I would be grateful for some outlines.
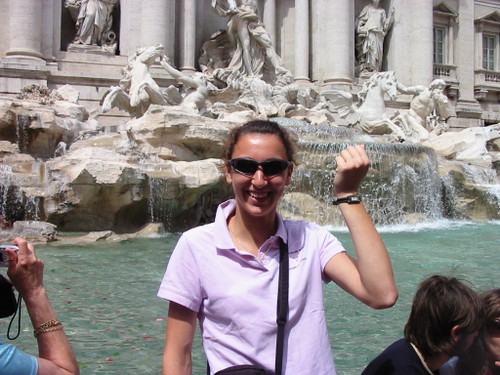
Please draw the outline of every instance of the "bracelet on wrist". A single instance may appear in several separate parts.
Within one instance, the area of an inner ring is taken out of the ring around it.
[[[49,332],[51,332],[63,329],[63,327],[62,323],[58,320],[49,320],[41,325],[33,331],[34,337],[36,338],[41,334]]]
[[[339,198],[334,198],[332,204],[334,205],[338,205],[342,203],[354,204],[358,204],[362,202],[362,200],[361,195],[357,194],[352,194],[354,195],[351,195]]]

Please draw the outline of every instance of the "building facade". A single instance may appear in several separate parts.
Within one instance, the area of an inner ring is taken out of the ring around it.
[[[189,72],[201,70],[198,62],[203,45],[216,31],[227,27],[227,20],[216,13],[209,0],[121,0],[114,5],[111,35],[115,42],[115,48],[111,50],[96,48],[71,48],[77,32],[75,16],[67,5],[68,0],[1,0],[3,21],[0,25],[0,96],[15,96],[24,87],[31,84],[43,85],[53,89],[69,84],[80,92],[79,102],[90,111],[98,111],[100,102],[109,87],[117,84],[122,77],[122,69],[138,48],[161,43],[165,48],[165,53],[180,71]],[[473,126],[482,126],[500,122],[500,0],[382,0],[379,5],[388,13],[394,8],[394,22],[385,36],[381,71],[394,70],[398,79],[405,86],[428,85],[433,79],[442,78],[447,84],[446,92],[457,114],[448,120],[450,127],[457,129]],[[259,15],[287,69],[291,71],[298,84],[317,87],[319,91],[332,88],[357,92],[364,79],[356,72],[356,18],[370,0],[258,0]],[[174,81],[159,65],[151,69],[156,80],[163,88]],[[103,123],[116,121],[117,113],[98,115]],[[409,100],[403,97],[392,106],[404,108]]]

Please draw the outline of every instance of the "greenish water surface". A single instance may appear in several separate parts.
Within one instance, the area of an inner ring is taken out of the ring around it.
[[[37,254],[45,263],[45,280],[50,296],[76,352],[82,375],[97,374],[147,375],[160,374],[168,303],[155,296],[169,256],[178,238],[178,234],[170,234],[160,238],[138,239],[117,243],[100,243],[83,246],[37,246]],[[390,252],[401,297],[392,309],[376,311],[365,306],[333,284],[326,285],[325,292],[327,315],[338,375],[358,375],[370,359],[395,340],[401,337],[415,290],[422,279],[436,273],[457,276],[467,280],[475,290],[481,292],[494,287],[500,287],[499,275],[500,255],[500,222],[480,223],[435,222],[424,227],[383,228],[381,232]],[[21,335],[14,343],[27,352],[37,354],[36,344],[31,333],[32,328],[24,308]],[[194,374],[205,374],[206,363],[198,334],[194,351]],[[332,232],[339,237],[350,251],[353,247],[344,228],[331,228]],[[8,321],[4,318],[0,323],[0,336],[5,342]]]

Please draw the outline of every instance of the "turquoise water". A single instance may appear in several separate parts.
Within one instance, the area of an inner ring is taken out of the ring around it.
[[[120,243],[101,243],[90,246],[37,246],[38,255],[45,263],[45,282],[54,305],[75,349],[81,368],[82,375],[95,374],[151,375],[160,374],[168,303],[155,296],[169,255],[178,238],[176,233],[161,238],[132,240]],[[358,375],[371,358],[393,341],[400,338],[408,315],[412,297],[419,282],[425,277],[435,273],[458,276],[467,279],[476,290],[481,291],[500,286],[499,274],[500,256],[500,223],[467,223],[437,222],[421,227],[391,227],[380,229],[391,255],[401,296],[394,308],[378,311],[368,308],[332,284],[325,287],[327,314],[338,375]],[[14,343],[31,354],[37,352],[26,311],[23,309],[22,334]],[[194,352],[195,374],[204,374],[206,364],[198,335]],[[348,249],[352,248],[348,235],[343,228],[331,228]],[[6,341],[7,319],[0,321],[0,337]]]

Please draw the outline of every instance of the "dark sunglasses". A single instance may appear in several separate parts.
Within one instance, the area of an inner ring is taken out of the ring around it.
[[[229,159],[229,163],[235,170],[235,171],[244,175],[250,176],[254,175],[257,170],[261,166],[265,176],[270,177],[281,174],[287,169],[291,162],[281,159],[271,159],[261,162],[257,162],[256,160],[249,158],[235,158],[230,160]]]
[[[490,321],[489,321],[487,325],[489,331],[490,330],[496,332],[500,332],[500,318],[496,318]]]

